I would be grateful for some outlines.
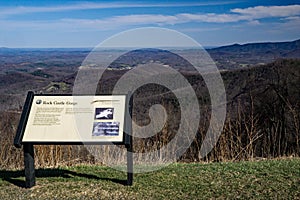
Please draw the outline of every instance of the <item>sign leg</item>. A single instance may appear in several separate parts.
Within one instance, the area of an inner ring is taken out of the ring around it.
[[[126,105],[127,106],[125,116],[126,114],[125,121],[125,142],[125,146],[127,149],[127,185],[129,186],[133,185],[133,145],[132,126],[132,122],[131,117],[133,105],[133,96],[131,99],[132,94],[130,90],[127,95],[126,102],[127,100]]]
[[[29,143],[24,143],[24,147],[23,145],[24,151],[24,158],[25,176],[25,186],[26,188],[30,188],[34,186],[35,186],[35,176],[34,159],[34,149],[33,144]]]
[[[127,184],[128,186],[132,186],[133,184],[133,155],[132,140],[132,136],[128,136],[130,137],[130,143],[127,147]]]

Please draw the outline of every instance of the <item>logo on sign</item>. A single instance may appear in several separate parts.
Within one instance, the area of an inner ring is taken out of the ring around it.
[[[36,104],[41,104],[42,103],[42,99],[41,101],[40,99],[36,101]]]

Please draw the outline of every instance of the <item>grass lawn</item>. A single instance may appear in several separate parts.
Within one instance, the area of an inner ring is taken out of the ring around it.
[[[40,169],[36,170],[37,181],[36,186],[30,189],[24,189],[24,176],[22,171],[0,171],[0,199],[110,199],[185,199],[238,198],[243,199],[247,198],[270,199],[300,199],[300,158],[294,158],[290,159],[270,160],[265,161],[228,163],[194,164],[173,164],[161,170],[149,173],[139,174],[134,175],[134,186],[125,186],[126,174],[107,167],[99,166],[86,166],[64,167],[52,169]]]

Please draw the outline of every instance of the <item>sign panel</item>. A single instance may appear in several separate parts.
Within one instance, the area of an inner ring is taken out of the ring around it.
[[[100,96],[44,96],[36,95],[33,99],[27,123],[22,140],[22,142],[123,142],[123,133],[125,113],[126,95]]]

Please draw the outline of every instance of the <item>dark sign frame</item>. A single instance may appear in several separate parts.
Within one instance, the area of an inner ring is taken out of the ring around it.
[[[23,144],[24,160],[25,182],[25,188],[30,188],[36,185],[35,177],[34,156],[34,145],[81,145],[85,144],[89,145],[107,145],[111,144],[118,145],[125,145],[127,152],[127,185],[133,185],[133,153],[132,134],[132,124],[130,115],[132,112],[133,103],[133,99],[131,93],[126,94],[125,111],[124,121],[123,138],[123,142],[101,142],[97,141],[93,142],[62,142],[58,141],[50,142],[22,142],[28,119],[31,109],[34,97],[35,96],[73,96],[70,94],[35,94],[31,91],[29,91],[26,98],[21,116],[14,141],[14,147],[21,148]],[[105,94],[100,96],[106,96]]]

